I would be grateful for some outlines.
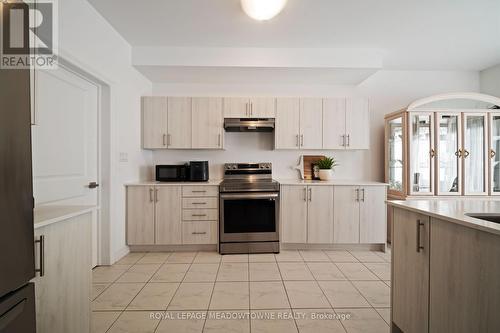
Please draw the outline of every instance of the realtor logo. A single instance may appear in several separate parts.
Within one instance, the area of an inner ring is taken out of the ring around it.
[[[57,68],[58,35],[57,18],[57,0],[22,1],[12,2],[5,1],[0,4],[1,15],[0,69],[24,69],[36,67],[38,69],[53,69]]]

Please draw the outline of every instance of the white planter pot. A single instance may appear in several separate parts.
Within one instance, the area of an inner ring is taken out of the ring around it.
[[[324,181],[332,179],[333,173],[331,169],[320,169],[319,172],[319,176],[320,180],[324,180]]]

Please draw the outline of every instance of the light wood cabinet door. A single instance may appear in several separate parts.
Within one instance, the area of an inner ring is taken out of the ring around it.
[[[67,332],[84,333],[90,332],[90,305],[91,283],[91,213],[87,213],[34,230],[36,239],[41,235],[45,236],[44,253],[45,275],[34,278],[35,288],[36,316],[37,333]],[[36,246],[36,261],[38,264],[40,253]]]
[[[333,242],[333,220],[334,210],[333,203],[334,195],[332,186],[308,186],[308,222],[307,243],[312,243],[329,244]]]
[[[219,149],[223,147],[223,121],[222,98],[203,97],[201,98],[192,98],[192,148],[199,149]]]
[[[500,236],[461,226],[457,224],[432,218],[430,241],[431,246],[430,261],[430,306],[429,331],[433,333],[448,332],[460,333],[473,332],[500,332],[500,318],[499,314],[500,304]]]
[[[154,213],[155,208],[154,201],[154,187],[150,186],[129,186],[127,189],[127,245],[151,245],[155,243],[155,228]]]
[[[392,242],[392,250],[393,254],[392,261],[392,321],[401,330],[406,333],[423,333],[428,332],[429,288],[429,265],[430,251],[429,247],[430,225],[429,217],[427,216],[405,210],[394,208]],[[445,289],[449,288],[448,284],[454,277],[449,275],[449,279],[441,284],[439,288]],[[444,330],[438,332],[454,332]],[[422,248],[417,251],[419,244]],[[446,307],[450,305],[447,300]],[[452,254],[448,260],[456,254]],[[434,244],[432,251],[435,251]]]
[[[323,131],[323,102],[321,98],[302,98],[300,101],[300,147],[303,149],[322,149]]]
[[[249,99],[245,97],[227,97],[223,99],[224,107],[224,118],[250,118],[250,106]]]
[[[300,141],[300,98],[278,98],[277,101],[276,120],[275,137],[275,149],[299,149]]]
[[[167,97],[148,96],[146,97],[142,97],[141,101],[142,115],[142,146],[146,149],[156,149],[167,148],[168,119],[167,102]]]
[[[387,210],[385,205],[386,195],[386,186],[365,186],[360,189],[360,236],[360,243],[365,244],[369,243],[386,244],[386,239],[387,222],[386,215]]]
[[[250,100],[250,118],[274,118],[276,114],[276,98],[270,97],[251,97]]]
[[[191,142],[192,121],[191,106],[191,98],[185,97],[168,97],[168,123],[167,144],[168,148],[179,149],[186,149],[191,148],[192,143]]]
[[[307,243],[307,186],[281,186],[281,227],[282,233],[281,240],[285,243]]]
[[[334,243],[341,244],[346,244],[359,243],[359,224],[360,216],[359,187],[355,186],[334,186]]]
[[[346,145],[346,102],[345,98],[328,98],[323,100],[323,128],[322,132],[323,138],[323,149],[345,149]]]
[[[369,149],[370,135],[370,117],[368,100],[365,98],[348,98],[346,101],[345,124],[346,122],[346,149]]]
[[[182,206],[181,199],[181,186],[156,186],[155,191],[155,240],[154,244],[163,245],[182,244],[181,215]]]

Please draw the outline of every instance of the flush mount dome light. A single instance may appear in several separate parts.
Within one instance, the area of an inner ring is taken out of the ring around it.
[[[245,13],[250,17],[254,19],[259,21],[268,20],[274,17],[282,11],[288,0],[241,0],[241,5]]]

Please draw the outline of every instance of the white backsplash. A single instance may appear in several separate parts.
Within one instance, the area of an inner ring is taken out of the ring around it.
[[[374,180],[370,168],[370,151],[366,150],[362,151],[311,150],[273,150],[274,144],[274,133],[233,133],[225,132],[225,150],[157,150],[153,152],[153,164],[180,164],[193,160],[208,160],[210,167],[210,179],[219,179],[223,177],[223,164],[235,162],[271,162],[273,166],[273,177],[284,179],[299,179],[299,173],[295,169],[301,155],[325,155],[335,157],[340,165],[334,169],[334,179]],[[154,172],[152,167],[151,174],[152,178]]]

